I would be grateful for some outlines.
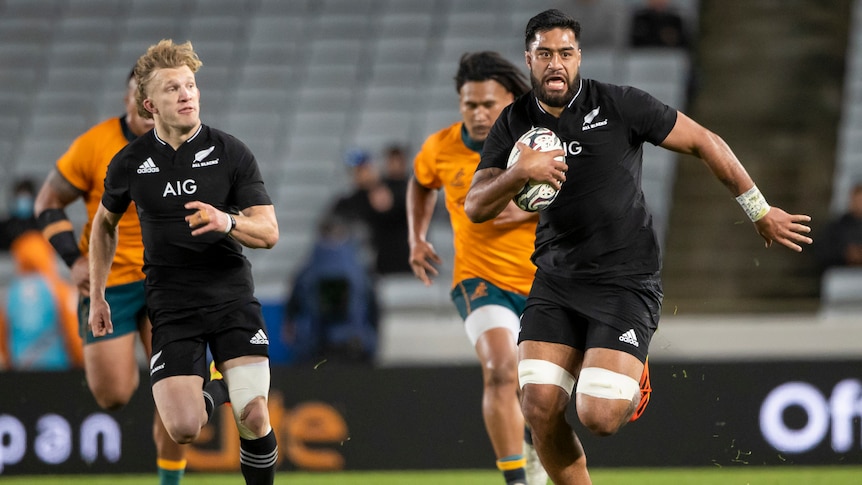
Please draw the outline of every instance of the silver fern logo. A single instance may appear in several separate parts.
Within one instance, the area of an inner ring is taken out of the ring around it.
[[[588,126],[599,113],[601,107],[597,107],[591,111],[584,117],[584,121],[583,124]]]
[[[600,107],[597,107],[585,115],[584,120],[582,127],[582,131],[587,131],[591,129],[607,125],[608,122],[607,119],[593,122],[598,116],[600,112]]]
[[[194,161],[196,162],[200,162],[202,161],[209,155],[213,152],[215,147],[211,146],[210,148],[197,152],[194,157]]]

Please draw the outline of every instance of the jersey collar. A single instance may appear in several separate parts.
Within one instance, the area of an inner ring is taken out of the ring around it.
[[[201,123],[195,133],[183,143],[189,143],[197,137],[201,132],[204,124]],[[163,145],[169,145],[165,141],[160,138],[158,134],[156,129],[154,127],[153,132],[156,141]]]
[[[476,141],[470,138],[465,125],[462,122],[461,129],[461,137],[462,141],[467,148],[477,153],[481,154],[484,145],[484,141]]]

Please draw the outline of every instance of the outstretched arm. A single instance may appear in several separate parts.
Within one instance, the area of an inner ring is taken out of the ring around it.
[[[775,241],[797,252],[802,252],[801,244],[812,244],[812,239],[807,236],[811,229],[805,224],[811,220],[810,216],[798,214],[790,214],[777,207],[770,207],[743,166],[728,145],[721,137],[700,125],[679,111],[674,128],[661,144],[664,148],[701,158],[716,177],[736,198],[754,224],[757,231],[765,241],[767,248]]]

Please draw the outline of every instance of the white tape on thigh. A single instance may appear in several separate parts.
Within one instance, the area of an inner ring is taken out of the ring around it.
[[[527,384],[546,384],[555,385],[561,388],[571,397],[575,382],[574,376],[565,369],[549,361],[534,359],[525,359],[520,361],[518,366],[520,387],[522,388]]]
[[[583,368],[580,373],[576,392],[604,399],[618,399],[629,400],[640,399],[640,386],[637,381],[628,376],[602,368],[594,367]]]
[[[465,320],[465,330],[473,346],[475,346],[482,333],[493,328],[506,328],[511,332],[516,343],[520,326],[520,319],[513,311],[508,308],[501,305],[487,305],[479,308],[469,314]]]
[[[270,370],[268,361],[243,365],[226,370],[223,374],[225,382],[228,388],[233,414],[241,436],[247,439],[254,439],[258,437],[241,423],[242,414],[246,406],[257,397],[262,397],[267,400],[270,387]]]

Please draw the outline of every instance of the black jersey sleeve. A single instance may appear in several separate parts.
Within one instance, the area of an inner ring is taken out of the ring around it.
[[[243,143],[234,137],[229,146],[237,152],[231,157],[238,161],[236,168],[234,183],[232,185],[232,199],[237,209],[241,210],[249,207],[263,205],[272,205],[272,201],[265,188],[263,179],[256,159],[250,149]]]
[[[108,167],[104,183],[104,191],[101,201],[107,210],[113,213],[124,213],[127,209],[131,202],[130,187],[130,180],[126,160],[130,151],[124,148],[114,156]]]
[[[646,92],[637,88],[627,86],[622,88],[621,105],[624,109],[623,115],[631,128],[631,137],[634,142],[648,142],[654,145],[659,145],[667,136],[676,124],[677,110],[665,104]]]

